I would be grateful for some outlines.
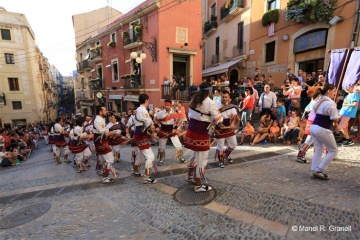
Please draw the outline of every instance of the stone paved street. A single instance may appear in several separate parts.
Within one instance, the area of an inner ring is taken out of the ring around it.
[[[235,162],[221,170],[213,160],[215,149],[211,149],[209,156],[208,181],[215,189],[216,196],[213,200],[202,205],[194,205],[190,206],[178,201],[178,191],[191,187],[184,180],[187,165],[175,162],[175,149],[169,145],[164,166],[159,167],[159,183],[151,186],[142,184],[141,179],[130,176],[130,163],[131,147],[125,146],[121,154],[121,162],[114,165],[120,172],[116,183],[108,185],[100,184],[101,179],[94,171],[95,161],[92,159],[92,170],[79,175],[70,164],[55,165],[49,146],[41,145],[28,160],[15,167],[0,169],[2,183],[0,187],[0,219],[24,207],[37,203],[47,202],[51,204],[50,210],[43,215],[25,224],[9,229],[0,229],[0,239],[360,239],[360,175],[359,144],[346,148],[340,147],[339,157],[330,165],[329,172],[331,178],[328,182],[310,178],[310,165],[297,163],[294,158],[298,145],[287,146],[268,144],[251,147],[247,145],[240,146],[231,154]],[[332,231],[331,226],[340,227],[351,226],[351,231]],[[185,150],[185,155],[188,160],[191,155],[191,150]],[[157,147],[153,147],[154,153],[157,154]],[[310,160],[312,148],[307,156]]]

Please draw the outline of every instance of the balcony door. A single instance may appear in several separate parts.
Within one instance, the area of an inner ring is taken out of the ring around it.
[[[186,88],[187,88],[193,83],[190,83],[190,75],[189,71],[190,67],[190,56],[188,55],[173,55],[173,78],[174,76],[179,84],[179,82],[181,77],[185,77],[184,78],[186,82]]]

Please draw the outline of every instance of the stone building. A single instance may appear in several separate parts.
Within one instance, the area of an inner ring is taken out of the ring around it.
[[[8,127],[12,125],[25,124],[31,122],[41,121],[46,120],[48,113],[47,111],[49,102],[49,93],[45,88],[50,89],[49,65],[46,59],[40,50],[36,45],[34,33],[24,14],[9,12],[0,7],[0,63],[0,123]]]
[[[215,1],[211,0],[207,0],[203,9],[203,30],[204,34],[202,47],[204,51],[204,58],[202,75],[207,78],[212,77],[219,78],[223,75],[228,75],[231,84],[234,84],[243,74],[244,69],[249,47],[250,33],[250,25],[251,1],[239,0],[234,0],[230,1],[226,0],[219,0]]]
[[[92,70],[90,62],[90,42],[91,37],[97,34],[98,30],[109,24],[120,17],[122,13],[108,6],[103,8],[88,12],[74,15],[72,18],[75,35],[76,53],[78,75],[74,87],[77,111],[86,114],[94,114],[94,92],[90,91],[89,82],[91,78]],[[101,53],[101,46],[99,50]]]

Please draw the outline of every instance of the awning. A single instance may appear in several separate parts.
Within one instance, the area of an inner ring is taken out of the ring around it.
[[[126,101],[128,101],[139,102],[138,98],[140,97],[137,95],[127,95],[125,96],[124,96],[123,100]]]
[[[123,97],[123,95],[109,95],[109,99],[122,99]]]
[[[202,77],[205,77],[213,75],[220,74],[226,72],[229,68],[229,67],[233,66],[233,65],[238,63],[238,62],[246,60],[246,56],[244,56],[240,58],[232,61],[221,64],[217,66],[208,68],[202,71]]]

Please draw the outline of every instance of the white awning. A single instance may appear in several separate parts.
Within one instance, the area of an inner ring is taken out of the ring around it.
[[[125,96],[124,96],[123,100],[126,101],[128,101],[139,102],[138,98],[140,97],[137,95],[127,95]]]
[[[122,99],[123,97],[123,95],[109,95],[109,99]]]
[[[220,74],[226,72],[229,68],[229,67],[233,66],[233,65],[238,63],[238,62],[246,60],[246,58],[245,56],[238,59],[228,62],[221,64],[217,66],[208,68],[202,71],[202,77],[205,77],[213,75]]]

